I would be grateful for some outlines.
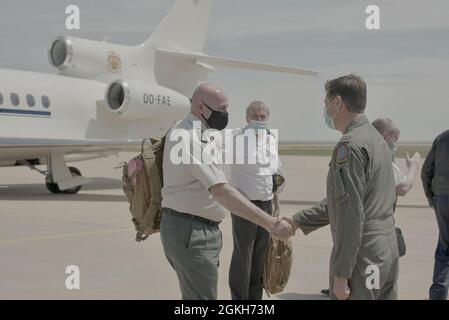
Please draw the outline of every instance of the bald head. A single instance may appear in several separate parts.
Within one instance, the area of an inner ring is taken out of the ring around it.
[[[385,118],[377,118],[372,124],[382,135],[385,134],[399,134],[400,132],[399,128],[391,119]]]
[[[194,92],[192,96],[192,100],[191,111],[195,116],[199,117],[203,114],[207,119],[211,111],[203,104],[205,104],[215,111],[227,112],[228,104],[228,99],[225,93],[221,89],[216,86],[209,83],[203,83],[198,86]]]
[[[400,130],[398,126],[390,119],[386,118],[377,118],[372,124],[382,136],[383,136],[387,143],[389,147],[392,147],[395,142],[396,144],[399,139],[400,134]]]

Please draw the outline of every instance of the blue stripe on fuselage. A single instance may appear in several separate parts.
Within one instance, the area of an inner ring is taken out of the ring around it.
[[[10,109],[0,108],[0,115],[3,114],[8,115],[6,114],[13,115],[26,115],[41,116],[45,116],[49,117],[51,116],[51,112],[49,111],[42,111],[30,110]]]

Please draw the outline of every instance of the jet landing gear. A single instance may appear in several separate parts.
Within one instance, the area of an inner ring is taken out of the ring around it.
[[[58,184],[54,182],[51,176],[52,175],[47,174],[46,177],[45,181],[47,190],[51,193],[58,194],[58,193],[69,194],[75,194],[79,192],[82,187],[81,185],[71,188],[63,190],[60,189]],[[69,170],[73,177],[82,176],[81,172],[75,167],[68,167]]]
[[[82,185],[91,181],[81,176],[81,172],[77,168],[73,167],[68,167],[63,157],[63,154],[56,152],[52,152],[47,159],[47,169],[45,183],[46,181],[46,186],[49,192],[54,193],[73,194],[77,193],[81,189]]]
[[[47,171],[39,170],[31,161],[25,161],[19,162],[22,164],[33,170],[37,171],[45,176],[45,182],[47,190],[51,193],[56,194],[75,194],[79,192],[83,184],[90,182],[90,179],[84,178],[79,170],[74,167],[68,167],[61,155],[53,154],[47,158]]]

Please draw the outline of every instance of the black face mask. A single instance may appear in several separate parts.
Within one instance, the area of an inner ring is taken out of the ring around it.
[[[212,111],[212,113],[208,119],[206,119],[203,114],[202,116],[207,123],[212,128],[219,130],[225,129],[228,123],[228,113],[226,112],[222,112],[214,110],[207,105],[207,104],[203,102],[203,103],[208,109]]]

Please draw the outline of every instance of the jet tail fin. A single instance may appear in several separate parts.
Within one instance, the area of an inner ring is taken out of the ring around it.
[[[158,48],[156,51],[161,54],[170,57],[175,57],[185,59],[202,66],[213,65],[225,67],[247,69],[263,71],[285,73],[290,74],[314,76],[318,75],[319,73],[314,71],[296,68],[272,65],[238,60],[227,58],[206,55],[206,54],[194,52],[182,52],[173,50],[163,49]]]
[[[144,44],[146,46],[151,44],[155,47],[159,48],[190,51],[201,52],[203,49],[206,37],[211,9],[213,0],[178,0],[168,14],[163,20],[152,35]]]

